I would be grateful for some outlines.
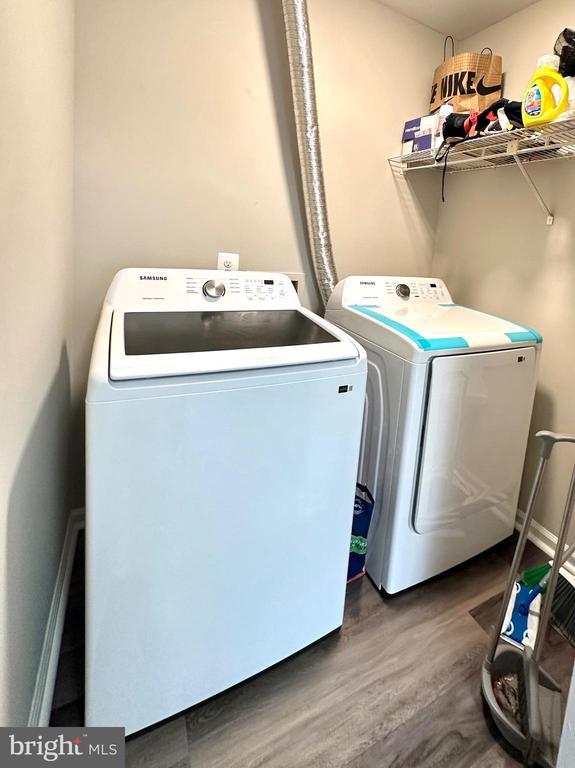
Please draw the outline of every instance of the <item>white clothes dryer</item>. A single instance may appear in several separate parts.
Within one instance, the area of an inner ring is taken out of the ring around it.
[[[368,351],[368,379],[359,478],[375,495],[375,508],[369,532],[366,569],[378,587],[391,595],[434,576],[498,543],[513,531],[536,382],[537,361],[542,339],[533,329],[478,311],[454,304],[443,281],[433,278],[351,276],[339,283],[328,303],[326,318],[347,331]]]
[[[127,268],[116,275],[106,297],[94,343],[86,402],[87,493],[86,724],[90,726],[124,726],[128,734],[170,716],[264,670],[338,628],[342,622],[366,379],[366,353],[350,336],[301,306],[289,278],[281,274]]]

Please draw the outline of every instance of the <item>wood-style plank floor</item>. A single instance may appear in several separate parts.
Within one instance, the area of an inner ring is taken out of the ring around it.
[[[348,586],[344,626],[342,630],[249,681],[139,735],[127,739],[127,768],[397,768],[506,768],[520,764],[503,749],[483,709],[480,691],[480,666],[512,554],[513,542],[507,542],[438,578],[389,600],[381,597],[366,577]],[[67,615],[52,714],[53,725],[81,725],[83,702],[83,547],[80,541]],[[553,629],[550,633],[544,666],[567,688],[575,652]],[[547,560],[544,555],[531,545],[526,555],[526,566]]]

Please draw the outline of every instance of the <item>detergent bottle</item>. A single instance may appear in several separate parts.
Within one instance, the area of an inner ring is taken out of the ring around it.
[[[558,118],[566,109],[569,101],[569,90],[566,81],[559,73],[559,57],[555,55],[543,55],[538,62],[538,68],[528,86],[522,104],[522,114],[524,126],[528,127],[550,122]]]

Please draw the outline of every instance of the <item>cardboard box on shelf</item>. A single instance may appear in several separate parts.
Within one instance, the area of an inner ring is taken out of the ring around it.
[[[449,105],[443,105],[440,110],[432,115],[427,115],[407,121],[404,125],[402,144],[402,155],[410,154],[414,152],[425,150],[437,150],[442,143],[443,139],[442,133],[443,125],[446,118],[454,109]]]

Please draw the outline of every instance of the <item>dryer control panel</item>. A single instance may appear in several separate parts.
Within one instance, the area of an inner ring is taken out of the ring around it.
[[[106,298],[107,303],[116,308],[130,306],[160,309],[169,305],[170,309],[186,309],[190,311],[199,311],[209,309],[227,310],[258,309],[297,309],[300,305],[296,291],[287,275],[275,273],[236,271],[130,268],[121,271],[116,275]]]
[[[422,302],[438,304],[452,303],[451,297],[443,281],[437,278],[428,278],[397,276],[351,276],[344,281],[343,287],[342,306],[373,303],[381,307],[389,307],[395,309],[401,306]]]

